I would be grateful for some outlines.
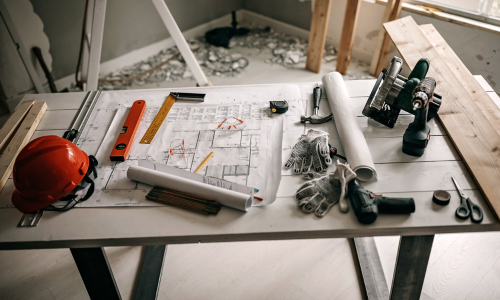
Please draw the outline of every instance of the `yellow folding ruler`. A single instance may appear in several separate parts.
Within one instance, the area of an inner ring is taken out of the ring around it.
[[[187,101],[191,101],[204,102],[205,94],[191,93],[170,93],[155,117],[153,121],[139,143],[146,144],[150,144],[164,121],[175,101],[180,101],[182,100]]]

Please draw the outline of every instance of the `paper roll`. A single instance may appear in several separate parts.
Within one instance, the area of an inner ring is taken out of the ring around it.
[[[183,178],[138,166],[130,166],[127,171],[127,177],[132,180],[154,186],[157,186],[174,190],[187,193],[193,196],[217,201],[223,205],[240,210],[246,211],[251,207],[252,201],[251,195],[233,191]]]
[[[372,157],[363,134],[357,120],[357,116],[355,113],[343,79],[340,73],[336,72],[331,72],[322,77],[323,86],[326,91],[329,104],[333,114],[336,127],[348,162],[350,166],[356,173],[359,180],[366,181],[376,178],[376,172]]]

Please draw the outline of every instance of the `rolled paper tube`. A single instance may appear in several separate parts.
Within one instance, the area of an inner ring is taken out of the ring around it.
[[[322,77],[323,86],[326,91],[327,98],[334,117],[335,124],[349,165],[356,173],[359,180],[364,181],[368,181],[376,178],[376,172],[372,157],[365,139],[360,127],[343,79],[340,73],[336,72],[331,72]]]
[[[217,201],[222,205],[237,209],[242,211],[246,211],[251,207],[252,201],[252,196],[247,194],[225,189],[207,184],[164,173],[139,166],[130,166],[127,172],[127,177],[132,180],[144,183],[149,185],[162,187],[165,188],[186,193],[195,197],[199,197],[205,199],[209,199]]]

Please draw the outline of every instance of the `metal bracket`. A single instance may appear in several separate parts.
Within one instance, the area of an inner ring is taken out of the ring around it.
[[[19,223],[18,222],[18,227],[32,227],[37,226],[43,214],[44,210],[40,210],[34,213],[25,213],[22,217]]]

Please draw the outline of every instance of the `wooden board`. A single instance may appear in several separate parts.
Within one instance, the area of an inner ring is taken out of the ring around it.
[[[346,74],[349,66],[353,45],[358,16],[360,10],[361,0],[348,0],[346,8],[341,36],[338,53],[337,60],[336,71],[344,75]]]
[[[427,57],[431,63],[428,75],[436,79],[437,83],[436,91],[443,96],[443,103],[438,114],[440,120],[483,194],[498,218],[500,214],[500,175],[500,136],[481,109],[469,94],[466,89],[436,49],[431,44],[414,20],[410,16],[384,24],[386,30],[408,66],[413,67],[421,57]],[[457,72],[462,72],[458,68]]]
[[[39,102],[34,104],[28,113],[3,154],[0,158],[0,190],[3,188],[12,171],[15,159],[24,146],[27,144],[33,134],[43,115],[46,110],[47,106],[45,102]]]
[[[431,23],[419,26],[424,33],[429,41],[440,54],[442,58],[453,72],[463,86],[485,115],[496,130],[500,133],[500,110],[498,106],[482,87],[463,63]]]
[[[387,34],[383,26],[383,22],[384,23],[395,20],[399,17],[402,5],[403,0],[389,0],[386,5],[386,7],[382,21],[382,24],[380,29],[374,54],[371,63],[369,72],[373,75],[378,76],[383,68],[388,54],[390,52],[390,48],[392,44],[390,39]]]
[[[318,73],[320,72],[326,38],[328,22],[329,21],[330,11],[332,0],[316,0],[314,4],[313,16],[312,17],[307,55],[306,68],[307,69],[312,71]]]
[[[0,151],[2,151],[5,146],[13,135],[16,130],[32,106],[35,102],[35,100],[26,101],[22,102],[19,106],[9,118],[2,128],[0,130]]]

